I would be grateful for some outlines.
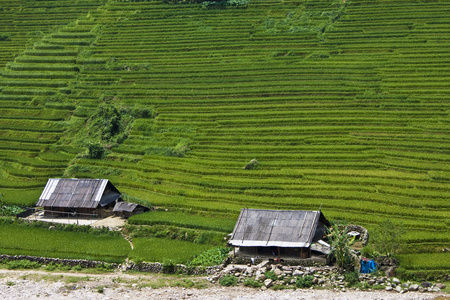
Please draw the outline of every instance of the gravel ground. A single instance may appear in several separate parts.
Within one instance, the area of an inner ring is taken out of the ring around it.
[[[140,274],[125,274],[121,273],[105,274],[63,273],[52,273],[41,271],[22,271],[0,270],[0,299],[142,299],[216,299],[220,300],[231,299],[286,299],[333,299],[338,300],[351,299],[378,300],[387,299],[421,300],[437,298],[439,294],[411,292],[400,294],[396,292],[376,291],[365,292],[357,291],[338,292],[330,290],[313,290],[305,289],[275,291],[271,290],[263,290],[244,287],[225,287],[210,284],[203,278],[165,276],[157,274],[144,275]],[[184,279],[206,287],[199,289],[193,288],[169,287],[177,283],[183,282]],[[160,288],[154,288],[159,284]]]

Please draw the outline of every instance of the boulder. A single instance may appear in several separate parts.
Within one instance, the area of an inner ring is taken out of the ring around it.
[[[260,274],[256,276],[255,279],[257,281],[264,281],[266,280],[266,276],[264,274]]]
[[[301,276],[305,273],[304,272],[297,270],[295,270],[292,275],[295,276]]]
[[[270,288],[268,287],[272,286],[273,280],[271,279],[267,279],[265,280],[264,281],[264,285],[266,288]]]
[[[413,285],[409,286],[409,291],[418,291],[419,289],[419,285],[417,284],[411,284]]]
[[[394,289],[390,286],[388,286],[384,289],[387,291],[391,291]]]
[[[277,267],[275,270],[274,268],[274,273],[277,277],[282,275],[283,272],[279,269]]]
[[[396,285],[395,291],[397,291],[399,293],[403,292],[402,291],[402,289],[400,285],[398,285],[397,287]]]
[[[441,289],[441,290],[446,288],[446,285],[442,283],[437,283],[436,286],[437,288]]]
[[[377,282],[375,281],[377,280],[371,279],[366,282],[370,285],[373,285]]]
[[[392,282],[396,284],[400,284],[400,280],[399,279],[394,277],[393,279],[392,277]]]
[[[422,282],[421,285],[422,287],[427,288],[431,287],[432,284],[429,282]]]

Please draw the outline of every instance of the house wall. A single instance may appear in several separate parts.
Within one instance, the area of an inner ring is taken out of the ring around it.
[[[60,218],[71,218],[75,217],[86,218],[102,218],[107,217],[113,215],[112,207],[99,208],[94,209],[92,208],[75,208],[53,207],[44,207],[44,215],[49,217]]]
[[[285,257],[288,258],[292,258],[303,259],[311,257],[311,252],[310,248],[303,248],[299,247],[295,248],[285,247],[287,248],[281,247],[239,247],[239,252],[238,250],[240,256],[261,256],[268,257],[281,258]]]

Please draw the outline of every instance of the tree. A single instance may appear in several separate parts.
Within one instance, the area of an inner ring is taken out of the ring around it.
[[[391,219],[387,219],[380,223],[374,233],[374,238],[373,238],[375,246],[379,252],[383,253],[387,256],[393,256],[398,249],[400,245],[400,238],[404,233],[404,229],[402,225],[397,225],[390,220]]]
[[[88,158],[95,159],[100,159],[104,156],[105,152],[105,148],[99,143],[95,143],[89,142],[88,145]]]
[[[338,224],[334,224],[331,228],[327,228],[330,235],[331,249],[330,255],[335,258],[338,265],[341,271],[346,270],[353,270],[354,266],[351,253],[352,247],[355,241],[354,237],[349,235],[346,226],[344,229],[340,229]]]

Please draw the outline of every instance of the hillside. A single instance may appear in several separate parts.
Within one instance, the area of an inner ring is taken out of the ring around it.
[[[371,229],[387,218],[406,227],[401,258],[412,270],[448,272],[450,255],[442,250],[449,245],[450,195],[449,115],[450,97],[450,1],[349,0],[345,2],[328,0],[302,1],[252,0],[243,6],[220,8],[197,4],[167,3],[163,1],[65,0],[36,1],[18,0],[0,0],[0,191],[9,204],[34,205],[49,177],[71,177],[108,178],[122,191],[156,206],[181,209],[234,220],[242,207],[261,208],[322,210],[328,219],[359,223]],[[106,152],[102,158],[88,158],[88,145],[100,145]],[[259,162],[259,168],[249,170],[242,169],[253,158]]]

